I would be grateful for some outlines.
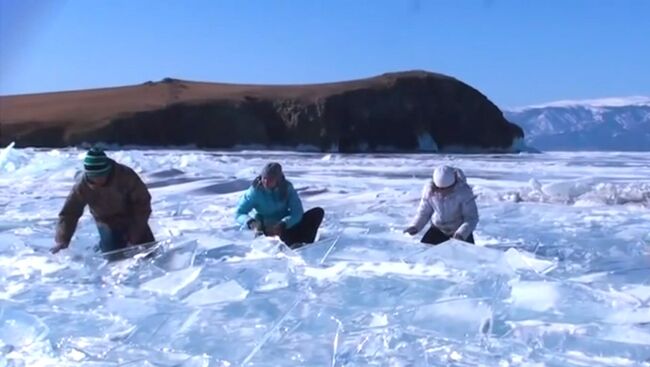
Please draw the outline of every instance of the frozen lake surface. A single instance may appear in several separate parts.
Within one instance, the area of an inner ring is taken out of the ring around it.
[[[85,152],[77,150],[4,149],[0,159],[0,366],[477,366],[650,366],[650,153],[554,153],[531,155],[347,155],[282,152],[210,152],[186,150],[138,150],[108,151],[109,156],[134,168],[151,188],[154,211],[150,223],[157,237],[166,241],[164,252],[152,260],[132,259],[109,264],[91,250],[99,238],[87,210],[69,249],[55,255],[49,254],[58,213]],[[264,162],[278,160],[301,195],[305,209],[320,205],[327,213],[317,243],[296,251],[287,250],[274,239],[254,238],[234,223],[234,206]],[[475,233],[477,247],[453,241],[433,248],[420,244],[418,238],[401,233],[414,215],[421,189],[434,167],[442,162],[463,168],[478,197],[480,222]]]

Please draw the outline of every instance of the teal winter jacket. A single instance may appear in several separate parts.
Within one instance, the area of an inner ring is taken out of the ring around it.
[[[249,220],[254,219],[258,220],[266,227],[273,226],[281,221],[285,223],[286,228],[291,228],[302,220],[303,212],[302,204],[300,199],[292,184],[288,181],[283,179],[275,188],[269,190],[262,186],[258,177],[242,196],[239,201],[236,212],[236,221],[242,225],[246,225]],[[250,212],[254,209],[254,213]]]

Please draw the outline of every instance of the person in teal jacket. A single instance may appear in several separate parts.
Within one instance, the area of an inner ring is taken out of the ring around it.
[[[324,210],[319,207],[313,208],[305,212],[298,194],[291,183],[285,177],[280,164],[276,162],[271,162],[264,167],[260,175],[255,178],[251,186],[240,198],[236,211],[236,219],[239,224],[254,231],[259,235],[274,236],[279,236],[282,241],[291,247],[299,243],[313,243],[324,216]]]

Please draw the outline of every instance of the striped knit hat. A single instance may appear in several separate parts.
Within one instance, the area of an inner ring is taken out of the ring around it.
[[[87,153],[84,159],[84,169],[86,176],[91,177],[95,177],[106,176],[109,174],[112,167],[112,162],[106,155],[102,149],[93,147]]]

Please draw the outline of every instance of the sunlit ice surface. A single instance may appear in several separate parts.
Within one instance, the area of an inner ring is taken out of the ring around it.
[[[352,155],[257,151],[125,150],[108,151],[109,156],[134,168],[150,187],[154,202],[150,225],[164,246],[152,259],[134,258],[109,263],[92,250],[99,239],[87,209],[69,250],[50,255],[57,215],[82,163],[83,150],[5,149],[0,157],[0,366],[285,366],[629,366],[650,365],[650,153],[561,153],[506,155]],[[307,208],[321,206],[327,212],[316,243],[291,251],[274,238],[255,238],[234,223],[234,209],[239,197],[266,161],[280,161]],[[481,219],[475,234],[477,246],[451,241],[435,248],[418,243],[424,231],[413,237],[402,233],[415,212],[421,190],[436,165],[445,163],[463,168],[476,193]]]

